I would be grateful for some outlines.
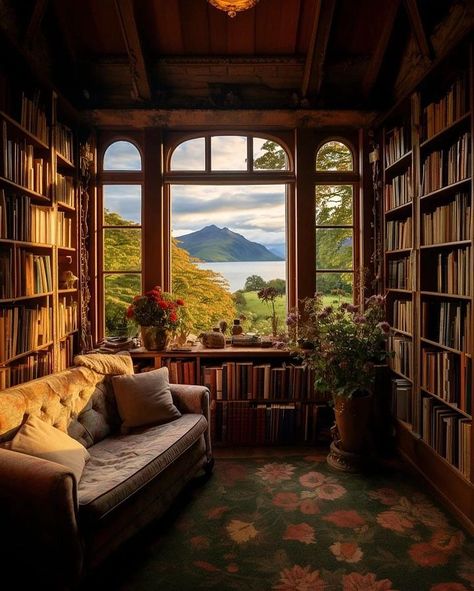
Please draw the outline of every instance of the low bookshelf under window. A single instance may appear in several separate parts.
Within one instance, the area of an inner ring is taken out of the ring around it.
[[[185,384],[202,384],[209,388],[211,405],[211,429],[214,443],[224,445],[255,445],[295,443],[316,444],[329,441],[329,428],[332,423],[332,414],[327,398],[320,395],[314,389],[312,372],[288,351],[265,348],[240,348],[208,349],[196,345],[190,352],[157,352],[141,350],[131,351],[136,373],[164,366],[169,368],[170,382]]]

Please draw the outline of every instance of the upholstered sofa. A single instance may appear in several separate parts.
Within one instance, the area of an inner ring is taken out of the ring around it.
[[[152,520],[163,514],[187,482],[203,469],[212,470],[212,457],[209,430],[209,394],[206,388],[199,386],[170,385],[173,402],[180,416],[163,424],[152,424],[124,430],[113,386],[114,376],[134,376],[131,357],[116,355],[86,355],[76,357],[78,366],[0,392],[0,505],[2,577],[5,581],[10,573],[19,583],[31,575],[37,588],[60,589],[74,588],[123,542]],[[88,459],[79,480],[71,469],[57,462],[11,450],[15,437],[30,418],[35,417],[67,434],[87,450]]]

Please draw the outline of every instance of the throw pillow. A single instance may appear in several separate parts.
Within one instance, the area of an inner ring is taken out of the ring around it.
[[[137,374],[114,376],[112,382],[119,414],[123,422],[122,429],[137,427],[153,424],[162,424],[178,418],[182,415],[173,403],[169,382],[168,368],[164,367],[159,369]]]
[[[64,432],[43,421],[37,417],[30,415],[11,441],[11,450],[52,461],[68,467],[74,474],[78,483],[80,479],[86,462],[91,456],[85,447]]]

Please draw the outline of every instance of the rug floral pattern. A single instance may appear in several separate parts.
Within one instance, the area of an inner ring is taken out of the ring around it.
[[[181,500],[182,506],[168,522],[153,526],[137,555],[133,557],[134,566],[113,585],[118,590],[166,589],[171,590],[204,589],[262,591],[467,591],[474,588],[474,546],[472,538],[405,474],[390,472],[368,476],[341,473],[331,470],[321,457],[306,456],[272,460],[254,459],[217,460],[213,477],[197,488],[189,488]]]

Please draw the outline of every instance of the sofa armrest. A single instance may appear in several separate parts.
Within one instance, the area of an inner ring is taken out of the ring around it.
[[[212,458],[212,452],[210,430],[210,395],[209,390],[206,386],[174,384],[170,384],[171,393],[175,404],[181,413],[185,414],[188,413],[202,414],[206,418],[208,425],[205,433],[206,451],[209,463]]]
[[[15,577],[28,566],[26,575],[30,574],[39,585],[44,579],[50,589],[61,588],[70,588],[79,577],[82,568],[83,554],[77,519],[77,488],[74,475],[65,467],[59,464],[24,454],[0,448],[0,521],[2,525],[2,556],[8,556],[8,565]]]

